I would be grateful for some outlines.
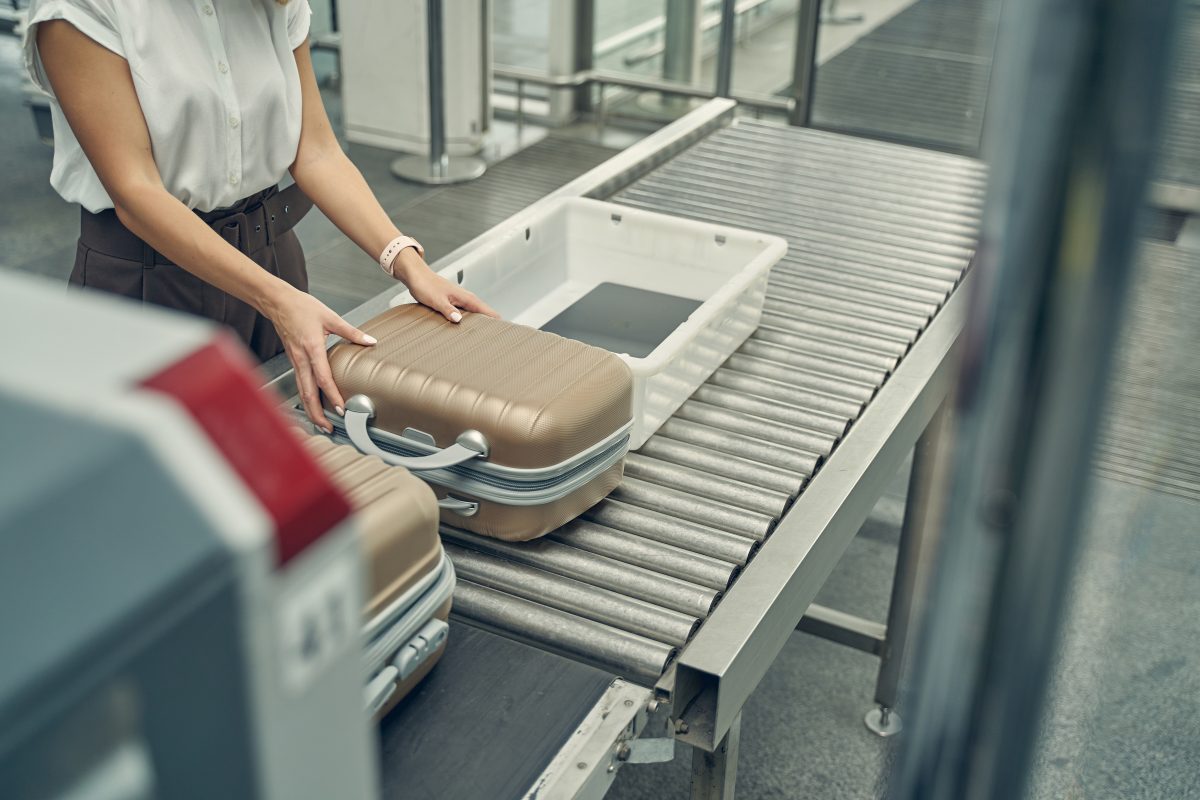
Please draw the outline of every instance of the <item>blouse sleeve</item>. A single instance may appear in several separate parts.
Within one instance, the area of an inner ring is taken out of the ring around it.
[[[27,12],[27,25],[22,43],[26,72],[37,87],[53,97],[53,92],[44,70],[36,44],[38,26],[43,22],[59,19],[65,20],[82,33],[107,49],[124,58],[125,54],[116,21],[116,12],[111,0],[33,0]]]
[[[293,50],[300,46],[309,36],[311,20],[311,11],[309,0],[290,0],[286,6],[287,14],[287,26],[289,46]]]

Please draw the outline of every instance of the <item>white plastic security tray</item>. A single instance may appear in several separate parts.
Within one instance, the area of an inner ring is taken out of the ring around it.
[[[603,283],[655,292],[699,302],[698,306],[648,353],[638,356],[618,352],[634,375],[634,420],[630,448],[637,449],[738,348],[759,324],[769,269],[786,253],[787,243],[779,237],[582,198],[566,198],[508,230],[494,230],[475,249],[441,270],[442,275],[473,290],[508,320],[540,329]],[[391,306],[414,302],[407,292],[392,299]]]

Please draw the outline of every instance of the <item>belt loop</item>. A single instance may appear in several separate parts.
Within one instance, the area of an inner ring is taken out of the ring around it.
[[[150,268],[154,266],[155,262],[155,252],[151,246],[143,241],[142,244],[142,264],[144,268]]]

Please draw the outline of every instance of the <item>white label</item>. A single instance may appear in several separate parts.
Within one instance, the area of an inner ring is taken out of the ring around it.
[[[356,596],[353,563],[345,558],[338,560],[320,573],[299,585],[287,589],[281,603],[282,662],[284,686],[291,693],[302,693],[334,659],[348,647],[360,648],[359,612],[355,600]]]

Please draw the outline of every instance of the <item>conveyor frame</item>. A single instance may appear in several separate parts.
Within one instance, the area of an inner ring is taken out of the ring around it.
[[[640,734],[650,718],[669,714],[675,722],[667,733],[694,747],[693,784],[696,792],[719,798],[734,773],[741,709],[793,631],[800,629],[881,656],[877,700],[888,711],[895,704],[896,682],[921,540],[923,509],[910,507],[906,513],[899,561],[889,620],[893,629],[818,607],[804,620],[815,596],[908,453],[925,433],[949,390],[954,349],[961,327],[968,294],[960,284],[903,359],[805,492],[801,494],[763,546],[769,557],[756,557],[654,688],[654,694],[635,686],[628,692],[644,697],[653,714],[634,713],[607,744],[609,725],[584,726],[569,740],[534,788],[543,787],[536,796],[602,796],[620,765],[621,744]],[[509,218],[500,227],[511,229],[562,197],[607,198],[734,120],[736,102],[716,98]],[[288,363],[281,357],[265,365],[272,385],[294,404],[295,387]],[[396,290],[388,290],[345,315],[355,325],[385,310]],[[485,233],[439,260],[433,268],[442,268],[481,244],[492,233]],[[607,693],[593,712],[605,717],[601,707],[612,700]],[[575,763],[578,774],[562,770],[563,763]]]

